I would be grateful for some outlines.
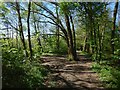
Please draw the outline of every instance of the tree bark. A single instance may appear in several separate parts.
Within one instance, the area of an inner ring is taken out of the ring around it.
[[[71,15],[70,16],[71,21],[72,25],[73,35],[73,47],[75,60],[77,60],[77,56],[76,49],[76,40],[75,31],[73,19]]]
[[[75,60],[76,56],[74,56],[73,44],[73,40],[72,33],[71,31],[69,18],[68,13],[64,12],[65,17],[65,21],[67,29],[67,31],[64,26],[58,16],[57,18],[52,11],[46,7],[40,4],[36,3],[34,3],[38,6],[39,6],[53,17],[46,16],[45,14],[41,14],[40,12],[40,16],[41,15],[47,18],[48,18],[53,21],[53,24],[58,26],[61,30],[63,33],[65,37],[66,43],[67,41],[68,51],[68,58],[69,56],[71,60]],[[56,21],[57,19],[58,21],[59,22]]]
[[[16,2],[16,8],[18,15],[18,23],[20,32],[20,36],[23,46],[24,53],[26,57],[28,57],[28,53],[26,49],[25,41],[24,37],[22,24],[20,12],[20,7],[18,2]]]
[[[56,43],[57,49],[59,52],[59,27],[60,26],[56,25],[56,34],[57,38]],[[59,19],[58,11],[58,7],[56,5],[56,9],[57,19],[58,17]],[[58,23],[58,19],[57,20],[56,22]]]
[[[14,40],[13,42],[14,38],[13,36],[14,32],[12,28],[12,34],[11,32],[12,36],[11,34],[12,43],[12,47],[14,47],[14,42],[13,44]]]
[[[65,20],[68,32],[68,41],[66,42],[69,42],[68,49],[68,56],[69,60],[76,60],[76,57],[74,53],[73,42],[73,37],[72,32],[70,26],[70,22],[69,17],[66,13],[65,11],[64,16],[65,14]]]
[[[111,44],[112,54],[114,54],[114,44],[115,46],[114,41],[115,31],[116,27],[115,26],[116,22],[116,18],[118,9],[118,0],[116,0],[117,2],[115,4],[113,16],[113,26],[111,34]]]
[[[18,49],[18,31],[16,29],[16,46]]]
[[[37,24],[36,24],[36,18],[35,18],[35,15],[33,11],[33,18],[34,18],[34,29],[35,29],[35,33],[36,33],[36,35],[39,34],[37,37],[38,44],[42,50],[43,52],[43,49],[42,48],[41,40],[40,40],[40,32],[38,33],[39,30],[39,22],[37,22]],[[36,26],[37,25],[37,26]]]
[[[28,7],[28,14],[27,21],[28,33],[28,40],[30,53],[30,58],[32,58],[32,49],[31,44],[30,31],[30,22],[29,24],[30,16],[30,12],[31,6],[31,2],[29,2]]]
[[[10,45],[10,40],[9,42],[10,38],[10,34],[9,36],[10,32],[8,27],[8,23],[7,26],[7,35],[8,41],[7,39],[9,47]]]

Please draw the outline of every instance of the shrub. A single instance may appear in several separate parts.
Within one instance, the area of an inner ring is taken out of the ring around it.
[[[2,59],[3,57],[3,74],[2,72],[3,76],[3,88],[30,88],[41,87],[45,86],[43,84],[44,78],[47,74],[48,71],[42,66],[41,67],[39,63],[37,63],[39,62],[35,60],[36,58],[30,62],[31,61],[27,58],[24,58],[23,55],[22,50],[19,50],[15,48],[11,48],[11,50],[9,47],[3,46]]]

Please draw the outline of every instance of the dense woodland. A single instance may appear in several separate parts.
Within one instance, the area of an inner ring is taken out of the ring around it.
[[[120,29],[120,3],[116,0],[116,2],[6,2],[0,3],[0,40],[2,51],[2,82],[3,88],[38,88],[47,87],[44,83],[46,78],[51,72],[48,68],[42,65],[43,61],[41,58],[44,56],[65,56],[66,60],[70,62],[78,62],[83,60],[79,58],[79,55],[87,56],[92,61],[91,70],[95,72],[99,75],[99,79],[103,84],[104,88],[120,88]],[[55,87],[52,83],[49,87]]]

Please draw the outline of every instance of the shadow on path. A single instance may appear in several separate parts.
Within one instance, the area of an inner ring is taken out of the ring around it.
[[[51,82],[54,83],[53,88],[72,88],[78,90],[82,89],[83,90],[90,90],[88,89],[97,90],[104,90],[104,89],[101,83],[98,78],[98,75],[94,72],[91,70],[92,61],[87,57],[83,55],[79,55],[78,58],[79,56],[80,61],[70,61],[66,60],[66,56],[56,56],[52,55],[54,56],[44,56],[40,59],[42,59],[42,65],[46,66],[51,72],[46,79],[45,85],[48,87],[52,85],[50,85]]]

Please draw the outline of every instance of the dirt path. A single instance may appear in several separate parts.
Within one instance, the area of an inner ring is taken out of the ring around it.
[[[79,89],[90,90],[88,89],[97,90],[102,90],[104,89],[101,84],[99,80],[98,79],[98,75],[94,72],[91,70],[91,64],[92,64],[91,60],[87,58],[83,55],[79,55],[80,61],[70,61],[66,60],[66,57],[64,56],[43,56],[42,59],[43,62],[42,65],[46,66],[50,69],[51,73],[50,74],[46,80],[46,83],[45,83],[48,88],[50,84],[51,84],[55,85],[52,87],[59,88],[71,88],[79,90]]]

